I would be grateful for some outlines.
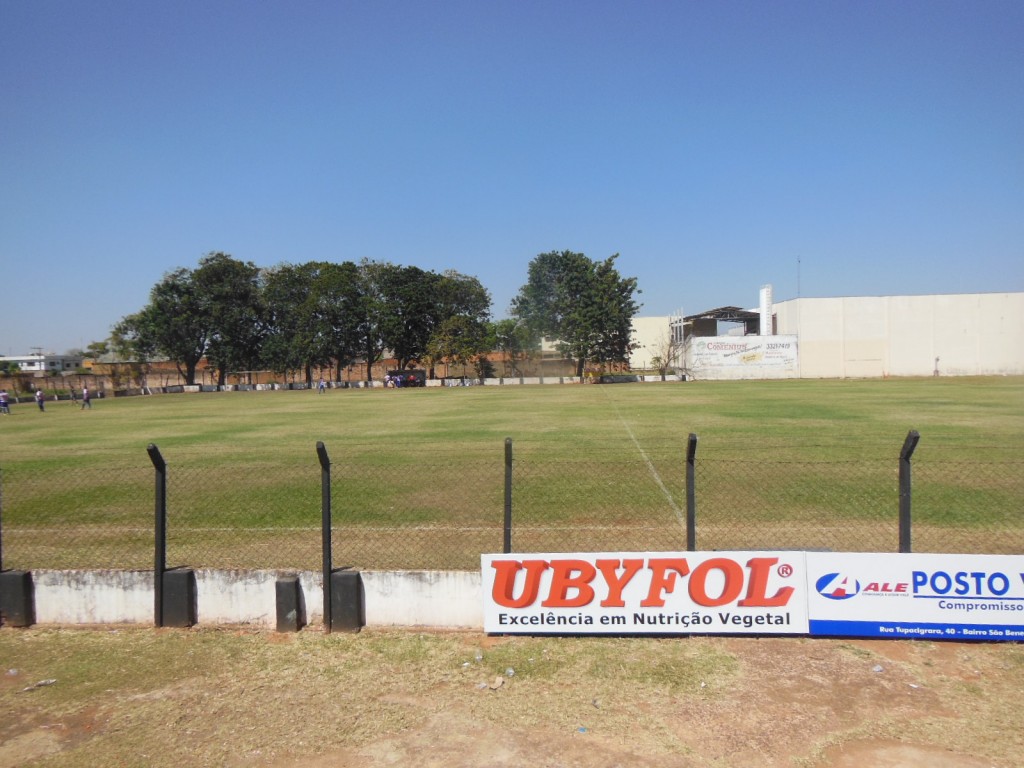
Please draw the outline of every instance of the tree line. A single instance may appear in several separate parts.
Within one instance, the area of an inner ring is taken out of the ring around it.
[[[332,370],[340,381],[343,369],[358,364],[365,365],[367,381],[372,379],[372,367],[387,355],[403,370],[414,363],[433,369],[438,362],[471,366],[481,378],[492,374],[489,352],[500,352],[514,365],[539,351],[541,338],[554,339],[558,349],[575,363],[579,376],[587,364],[627,363],[631,346],[631,321],[638,310],[636,278],[622,278],[615,267],[617,255],[595,262],[581,254],[565,251],[540,254],[529,264],[528,279],[512,302],[509,318],[491,321],[491,296],[477,278],[450,269],[441,273],[379,261],[310,262],[261,268],[221,252],[206,254],[195,269],[179,268],[168,273],[151,289],[147,305],[114,325],[109,345],[121,358],[144,362],[161,357],[174,361],[187,383],[194,384],[197,368],[204,357],[222,386],[229,374],[267,369],[280,374],[302,373],[309,384],[315,370]]]

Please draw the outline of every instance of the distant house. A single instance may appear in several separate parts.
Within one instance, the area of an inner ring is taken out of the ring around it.
[[[83,357],[79,356],[34,354],[18,356],[0,356],[0,363],[15,364],[21,372],[47,375],[60,375],[66,373],[73,373],[83,365]]]

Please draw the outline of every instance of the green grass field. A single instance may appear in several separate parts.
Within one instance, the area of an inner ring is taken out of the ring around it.
[[[315,447],[322,440],[331,458],[336,562],[365,567],[477,567],[479,552],[501,550],[505,438],[513,440],[514,550],[678,549],[685,546],[685,456],[688,433],[697,433],[698,549],[787,547],[893,551],[896,545],[897,457],[909,429],[922,434],[914,459],[915,551],[1024,551],[1024,378],[940,378],[907,380],[655,383],[589,386],[565,385],[451,388],[203,393],[95,400],[91,412],[64,402],[13,405],[11,417],[0,417],[4,567],[152,567],[153,471],[146,447],[155,443],[168,463],[169,564],[220,567],[319,567],[320,473]]]

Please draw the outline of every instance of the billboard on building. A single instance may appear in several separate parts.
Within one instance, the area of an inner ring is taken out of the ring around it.
[[[693,377],[699,379],[745,379],[796,378],[799,374],[797,336],[716,336],[712,337],[690,337],[686,351],[686,368]]]

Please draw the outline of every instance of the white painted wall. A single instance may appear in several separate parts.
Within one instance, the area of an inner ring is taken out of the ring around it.
[[[632,342],[638,346],[630,353],[629,364],[632,369],[649,369],[654,367],[653,362],[654,357],[665,357],[669,351],[669,343],[671,337],[670,317],[634,317],[632,321]]]
[[[939,375],[1024,375],[1024,293],[992,293],[908,296],[793,299],[775,304],[777,333],[797,335],[800,346],[800,375],[805,378],[837,378],[933,375],[937,367]]]
[[[154,624],[154,592],[152,571],[32,571],[36,622],[40,624]]]
[[[483,629],[483,610],[480,572],[457,571],[362,571],[366,627],[411,627],[418,626]],[[45,624],[92,625],[154,623],[154,592],[152,571],[72,571],[33,570],[36,623]],[[195,569],[197,624],[202,625],[246,625],[267,629],[276,628],[276,580],[283,575],[299,575],[308,625],[323,625],[323,580],[320,572],[288,572],[265,570],[231,570]]]

